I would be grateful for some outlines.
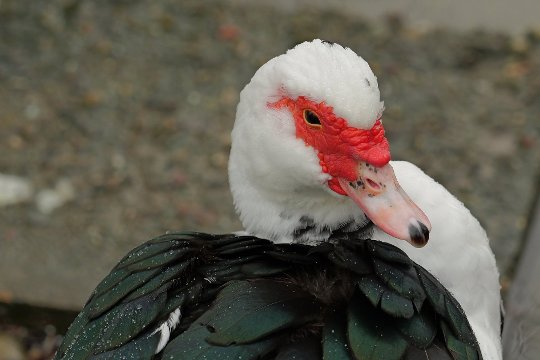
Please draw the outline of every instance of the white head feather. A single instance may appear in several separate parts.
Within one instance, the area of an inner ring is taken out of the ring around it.
[[[247,231],[280,242],[291,241],[290,234],[303,216],[307,215],[319,226],[332,228],[348,220],[364,220],[364,214],[348,199],[331,192],[326,185],[329,175],[322,172],[316,152],[295,136],[295,126],[290,113],[285,109],[272,109],[267,106],[285,96],[292,98],[303,96],[315,102],[324,102],[333,107],[335,115],[345,118],[351,126],[369,130],[381,115],[383,108],[376,78],[366,61],[349,49],[336,44],[330,44],[317,40],[300,44],[286,53],[269,61],[259,69],[241,93],[235,125],[232,134],[232,147],[229,165],[229,177],[236,208]]]

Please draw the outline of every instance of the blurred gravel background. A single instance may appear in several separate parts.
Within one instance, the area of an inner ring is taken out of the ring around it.
[[[260,65],[301,41],[321,38],[351,47],[369,62],[378,78],[386,109],[384,119],[394,158],[412,160],[464,202],[487,229],[503,276],[503,287],[508,286],[538,185],[540,165],[540,31],[512,37],[503,34],[440,30],[420,31],[409,27],[395,14],[375,23],[326,10],[298,9],[284,13],[275,8],[249,4],[227,5],[220,1],[174,0],[148,1],[0,0],[0,300],[6,303],[21,302],[73,310],[81,307],[95,285],[129,249],[168,230],[232,231],[240,228],[229,196],[226,167],[238,93]],[[9,309],[0,306],[0,329],[9,330],[0,336],[0,360],[3,341],[24,338],[26,329],[4,319]],[[47,347],[30,353],[31,342],[15,342],[31,359],[48,358]],[[58,329],[42,328],[40,341],[54,341]]]

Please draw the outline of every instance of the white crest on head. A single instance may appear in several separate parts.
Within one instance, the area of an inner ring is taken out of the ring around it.
[[[323,101],[334,108],[334,113],[338,116],[346,119],[349,125],[365,129],[371,128],[376,120],[382,113],[383,105],[380,100],[380,95],[377,80],[368,63],[349,48],[342,47],[341,45],[325,43],[320,40],[315,40],[311,42],[305,42],[290,50],[283,56],[276,58],[276,68],[280,73],[285,91],[291,97],[305,96],[318,102]]]
[[[323,102],[332,107],[335,114],[345,119],[350,126],[369,129],[381,115],[383,108],[376,78],[367,63],[350,49],[337,45],[315,40],[303,43],[264,64],[241,93],[235,124],[232,134],[232,146],[229,167],[229,177],[236,208],[245,227],[248,232],[278,241],[291,241],[290,235],[301,219],[306,216],[318,226],[331,228],[350,220],[362,221],[364,215],[352,201],[329,190],[326,184],[330,176],[322,171],[315,150],[296,137],[294,120],[287,108],[275,109],[267,105],[286,97],[294,99],[303,96],[315,102]]]
[[[304,96],[316,102],[324,101],[328,105],[334,107],[334,113],[339,117],[346,119],[349,125],[364,129],[370,129],[376,120],[382,113],[384,106],[380,99],[380,95],[377,79],[367,62],[350,49],[337,44],[331,44],[317,39],[310,42],[304,42],[289,50],[284,54],[270,60],[259,69],[251,81],[254,87],[266,88],[268,100],[277,100],[284,95],[293,98]],[[277,92],[277,88],[281,88],[282,92]]]

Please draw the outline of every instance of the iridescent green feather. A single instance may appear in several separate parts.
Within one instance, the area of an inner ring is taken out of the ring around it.
[[[409,259],[404,252],[391,245],[340,233],[332,242],[313,247],[295,244],[276,244],[250,236],[212,235],[197,233],[180,233],[161,236],[136,248],[121,261],[97,288],[65,337],[56,359],[189,359],[282,359],[291,358],[335,360],[346,359],[425,359],[429,356],[444,359],[481,359],[479,347],[463,311],[455,299],[432,275]],[[181,309],[182,316],[162,354],[153,355],[161,332],[154,332],[177,309]]]
[[[197,321],[213,329],[211,334],[206,338],[208,342],[218,345],[241,344],[249,343],[288,328],[294,328],[316,320],[322,311],[322,306],[313,296],[294,285],[283,282],[279,282],[271,280],[254,280],[233,282],[226,286],[218,296],[211,308]]]

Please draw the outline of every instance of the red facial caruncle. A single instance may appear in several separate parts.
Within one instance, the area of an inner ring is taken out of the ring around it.
[[[377,120],[371,129],[364,130],[349,126],[346,120],[335,115],[332,107],[323,102],[317,103],[301,96],[296,99],[285,98],[268,105],[275,108],[287,107],[292,114],[295,122],[296,136],[301,139],[308,145],[314,148],[317,152],[322,171],[332,176],[328,183],[329,188],[342,195],[346,195],[337,178],[353,181],[357,180],[357,163],[361,160],[377,167],[385,166],[390,160],[389,145],[380,119]]]
[[[406,240],[418,247],[423,246],[427,243],[431,226],[428,218],[418,206],[411,200],[398,183],[392,167],[389,163],[390,159],[389,145],[379,118],[370,129],[361,129],[349,126],[346,120],[335,115],[332,107],[323,102],[317,103],[301,96],[296,99],[285,97],[276,102],[269,104],[269,107],[278,109],[287,108],[290,112],[295,123],[296,137],[303,140],[305,144],[313,148],[317,153],[322,171],[332,176],[326,185],[336,193],[347,196],[362,209],[365,215],[382,230],[394,237]]]

